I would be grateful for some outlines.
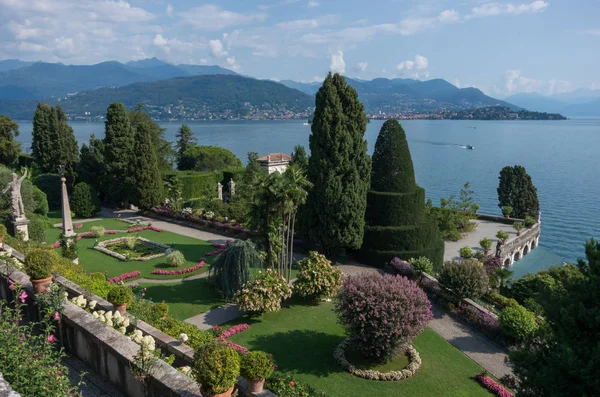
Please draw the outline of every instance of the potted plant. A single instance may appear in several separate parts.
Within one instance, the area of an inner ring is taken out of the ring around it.
[[[5,225],[4,224],[0,224],[0,243],[3,243],[4,236],[6,235],[7,231],[7,229]]]
[[[166,303],[162,302],[154,305],[154,311],[159,315],[161,319],[165,319],[168,313],[169,309],[168,305]]]
[[[259,393],[263,390],[265,379],[269,378],[273,372],[274,368],[274,364],[270,355],[262,351],[254,351],[242,356],[240,370],[242,378],[243,377],[247,380],[248,384],[247,392],[252,393]]]
[[[506,231],[502,230],[501,230],[497,232],[496,237],[499,240],[500,244],[504,244],[509,237],[509,235]]]
[[[126,313],[127,305],[131,300],[132,298],[132,293],[129,287],[122,285],[118,285],[113,288],[108,292],[107,299],[110,303],[114,305],[116,310],[117,310],[122,314]]]
[[[536,219],[533,217],[528,215],[528,216],[525,217],[525,225],[527,228],[531,228],[536,222]]]
[[[240,374],[240,361],[239,354],[232,348],[221,342],[216,341],[200,346],[194,355],[193,372],[197,380],[201,385],[201,393],[203,397],[230,397],[233,391],[237,378]]]
[[[516,222],[513,224],[513,228],[517,231],[517,236],[520,236],[520,233],[523,228],[524,228],[524,224],[521,222]]]
[[[513,211],[513,208],[510,206],[503,206],[502,208],[502,212],[505,218],[509,218]]]
[[[29,276],[34,289],[35,293],[43,293],[48,291],[52,278],[52,270],[58,261],[58,255],[55,251],[46,249],[32,249],[27,254],[25,258],[24,270]]]

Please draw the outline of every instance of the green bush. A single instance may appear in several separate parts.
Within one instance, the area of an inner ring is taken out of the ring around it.
[[[67,238],[64,234],[60,234],[60,239],[61,251],[62,257],[72,260],[75,260],[78,256],[78,243],[76,237]]]
[[[168,254],[166,258],[168,263],[171,267],[181,267],[185,265],[186,264],[186,260],[182,252],[178,250],[175,250]]]
[[[7,233],[7,229],[5,225],[4,224],[0,224],[0,237],[4,237]]]
[[[536,222],[536,219],[533,217],[528,215],[528,216],[525,217],[525,226],[528,228],[532,227]]]
[[[412,265],[413,271],[419,275],[423,275],[425,273],[432,275],[433,273],[433,263],[426,257],[421,257],[417,258],[411,258],[407,261]]]
[[[517,306],[520,304],[513,298],[509,298],[503,295],[496,291],[493,291],[488,294],[490,299],[495,303],[503,307]]]
[[[31,214],[29,218],[28,232],[30,240],[32,240],[36,242],[41,243],[45,242],[46,221],[42,218],[40,216]]]
[[[110,303],[116,306],[130,303],[133,297],[132,292],[130,288],[124,285],[117,285],[108,292],[107,299]]]
[[[519,304],[515,306],[508,306],[503,309],[499,316],[499,320],[506,335],[516,341],[523,341],[527,340],[533,336],[539,327],[534,314]]]
[[[90,229],[90,231],[95,238],[99,238],[103,236],[104,236],[105,230],[105,228],[101,226],[92,226]]]
[[[269,378],[272,374],[274,370],[274,363],[270,355],[262,351],[253,351],[241,357],[241,361],[240,370],[241,376],[250,381],[257,381]]]
[[[524,224],[521,222],[516,222],[513,224],[513,228],[517,231],[517,235],[520,235],[520,231],[524,228]]]
[[[322,392],[318,392],[310,386],[299,383],[289,374],[280,374],[278,373],[271,376],[266,382],[264,386],[275,394],[280,397],[326,397],[326,394]]]
[[[503,215],[508,216],[510,216],[512,214],[513,210],[514,209],[510,206],[504,206],[501,208]]]
[[[491,240],[487,238],[483,238],[479,243],[481,248],[483,249],[485,254],[487,254],[492,246],[492,240]]]
[[[61,208],[61,195],[62,184],[60,180],[60,175],[56,174],[41,174],[33,179],[33,184],[36,186],[46,194],[48,203],[50,209],[55,210]]]
[[[240,372],[240,361],[239,354],[232,348],[220,342],[213,342],[203,345],[195,352],[193,366],[193,373],[197,381],[201,384],[204,391],[214,394],[223,393],[232,388],[235,384]]]
[[[39,248],[29,250],[26,255],[25,260],[24,270],[30,277],[30,279],[35,280],[45,279],[50,277],[52,270],[58,261],[58,256],[55,251]]]
[[[343,279],[342,273],[339,269],[332,266],[330,261],[323,255],[315,251],[311,251],[308,257],[299,261],[298,264],[300,270],[293,285],[294,292],[300,296],[313,299],[328,298],[333,297],[340,287]]]
[[[275,312],[280,310],[282,300],[289,298],[292,294],[292,289],[283,277],[269,269],[258,276],[255,280],[248,283],[235,295],[234,300],[241,310],[253,314],[261,314],[267,312]]]
[[[162,319],[157,319],[153,321],[150,316],[141,316],[137,311],[133,313],[133,308],[128,310],[143,320],[149,323],[166,334],[178,340],[180,333],[185,333],[188,337],[186,344],[195,350],[208,343],[214,341],[214,336],[209,332],[200,330],[194,325],[169,317]]]
[[[505,231],[501,230],[497,232],[496,237],[502,243],[500,244],[504,244],[509,237],[509,234]]]
[[[34,210],[35,213],[41,215],[46,216],[49,210],[49,206],[46,194],[40,189],[36,186],[32,184],[33,192],[33,197],[36,207]]]
[[[459,252],[460,256],[461,257],[465,259],[469,259],[473,257],[473,252],[471,248],[467,246],[460,248]]]
[[[169,309],[169,307],[167,303],[161,302],[162,303],[158,303],[154,304],[154,310],[158,315],[160,317],[166,317],[168,313]]]
[[[72,211],[75,213],[76,217],[83,218],[89,218],[96,214],[100,209],[100,202],[97,191],[90,185],[84,182],[80,182],[74,187],[70,202]]]
[[[470,259],[468,260],[446,262],[440,273],[439,280],[440,284],[451,292],[459,302],[466,298],[476,298],[486,293],[488,288],[489,279],[485,271],[477,260]]]

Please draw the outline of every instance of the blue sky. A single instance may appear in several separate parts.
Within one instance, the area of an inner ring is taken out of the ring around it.
[[[580,88],[600,90],[600,0],[518,0],[509,2],[478,0],[381,0],[373,1],[353,0],[175,1],[147,0],[0,0],[0,57],[78,64],[89,64],[109,60],[127,61],[155,57],[174,63],[217,64],[257,78],[288,79],[303,81],[321,80],[329,70],[341,71],[350,76],[366,79],[385,77],[443,78],[461,87],[474,86],[489,94],[501,97],[520,92],[560,93]]]

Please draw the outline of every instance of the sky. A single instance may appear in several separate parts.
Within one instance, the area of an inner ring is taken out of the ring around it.
[[[458,0],[219,0],[208,1],[116,0],[0,0],[0,59],[15,58],[30,61],[62,62],[66,64],[92,64],[108,60],[127,61],[155,57],[173,63],[220,65],[246,75],[264,79],[307,81],[321,81],[329,70],[362,79],[403,77],[421,79],[442,78],[460,87],[474,86],[498,98],[529,91],[549,95],[581,89],[600,89],[600,0],[518,0],[514,1]]]

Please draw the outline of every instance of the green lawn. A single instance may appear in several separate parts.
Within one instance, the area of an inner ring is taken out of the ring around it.
[[[142,277],[159,279],[180,278],[208,271],[208,265],[195,273],[173,276],[166,276],[152,275],[151,272],[156,269],[165,269],[172,270],[166,262],[166,257],[162,257],[148,261],[134,261],[124,262],[93,249],[95,238],[83,238],[78,243],[79,262],[87,272],[105,272],[111,277],[137,270],[141,272]],[[190,237],[165,231],[161,232],[147,230],[139,233],[139,236],[150,240],[168,245],[172,248],[181,251],[188,262],[183,267],[191,267],[198,264],[199,260],[204,257],[209,265],[215,257],[207,257],[206,253],[214,250],[210,243]],[[103,226],[107,230],[112,229],[127,230],[131,225],[113,218],[99,221],[84,223],[81,229],[75,231],[79,233],[89,231],[92,226]],[[58,227],[46,230],[46,241],[51,244],[57,241],[62,231]],[[101,241],[131,235],[126,233],[119,233],[115,235],[106,235],[98,239]]]
[[[169,314],[177,319],[182,320],[192,317],[198,314],[207,312],[226,303],[221,299],[216,291],[208,286],[206,277],[201,279],[165,284],[140,283],[139,287],[146,287],[145,297],[150,299],[154,302],[160,302],[164,300],[169,306]]]
[[[279,370],[291,373],[297,380],[307,383],[330,396],[358,397],[369,396],[409,396],[413,397],[448,396],[492,396],[472,378],[483,369],[428,327],[413,343],[420,354],[423,362],[421,370],[415,377],[397,382],[370,381],[353,376],[341,370],[333,358],[333,350],[344,338],[344,331],[337,323],[332,303],[322,303],[318,305],[293,304],[276,313],[269,313],[259,319],[241,318],[224,326],[242,323],[249,323],[249,329],[230,338],[231,341],[242,345],[252,350],[263,350],[274,355]]]

